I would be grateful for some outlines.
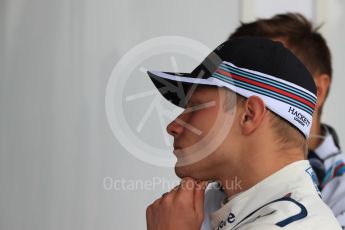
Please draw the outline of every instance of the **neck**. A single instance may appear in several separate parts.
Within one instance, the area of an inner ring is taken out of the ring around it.
[[[281,169],[286,166],[296,161],[305,160],[304,154],[302,150],[296,149],[291,149],[287,150],[284,150],[268,152],[262,151],[249,152],[243,153],[247,155],[251,154],[250,160],[244,161],[238,163],[239,167],[236,173],[230,176],[230,175],[221,179],[220,182],[226,194],[229,198],[250,188],[258,183]]]
[[[323,139],[317,137],[319,136],[323,135],[322,134],[321,124],[319,116],[314,116],[312,125],[311,130],[310,132],[311,136],[308,140],[308,148],[312,150],[314,150],[322,143]],[[316,137],[314,136],[313,138],[313,135],[316,135]]]

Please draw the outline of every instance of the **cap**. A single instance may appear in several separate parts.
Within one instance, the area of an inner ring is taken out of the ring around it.
[[[177,73],[157,71],[148,71],[148,74],[156,87],[165,98],[180,107],[184,108],[188,100],[187,96],[188,88],[193,84],[225,87],[244,97],[258,96],[264,101],[266,107],[287,121],[303,133],[306,138],[308,137],[312,123],[312,116],[316,103],[316,87],[313,78],[306,68],[291,51],[286,48],[279,42],[273,41],[269,39],[256,37],[244,37],[228,40],[220,45],[204,59],[205,60],[190,73]]]

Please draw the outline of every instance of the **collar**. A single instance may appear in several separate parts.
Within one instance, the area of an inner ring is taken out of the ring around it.
[[[228,202],[220,204],[222,207],[210,215],[212,229],[222,229],[218,226],[227,225],[226,229],[230,229],[243,223],[249,214],[271,202],[291,194],[300,194],[301,192],[308,194],[313,193],[313,195],[317,195],[317,186],[313,182],[312,178],[314,174],[307,159],[301,161],[297,161],[288,165],[266,178],[249,189],[230,198]]]

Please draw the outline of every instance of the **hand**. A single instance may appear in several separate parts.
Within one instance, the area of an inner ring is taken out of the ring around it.
[[[200,230],[204,217],[204,195],[208,182],[204,181],[198,182],[191,178],[183,178],[180,185],[171,190],[169,193],[164,193],[162,197],[158,199],[148,207],[146,211],[147,227],[148,230],[175,230],[177,229],[182,230],[186,229],[191,230]]]

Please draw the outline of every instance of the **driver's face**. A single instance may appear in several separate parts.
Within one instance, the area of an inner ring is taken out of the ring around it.
[[[188,176],[193,176],[193,171],[203,171],[196,168],[202,167],[204,169],[209,167],[207,165],[213,164],[212,163],[209,156],[207,162],[196,162],[189,166],[182,163],[183,159],[191,155],[199,149],[209,147],[209,142],[205,136],[213,132],[217,132],[217,128],[216,120],[224,121],[224,119],[216,119],[224,113],[223,103],[226,89],[221,89],[214,87],[198,86],[187,103],[186,109],[173,121],[167,126],[168,133],[174,137],[174,153],[177,157],[176,174],[181,177]],[[224,123],[219,125],[224,126]],[[184,166],[179,167],[179,164]]]
[[[185,110],[174,120],[167,126],[168,133],[174,137],[174,150],[182,149],[190,146],[198,142],[211,128],[216,117],[219,105],[219,97],[217,88],[206,87],[202,87],[198,86],[195,90],[187,104]]]

